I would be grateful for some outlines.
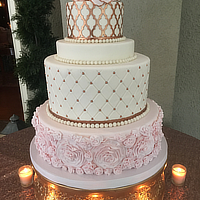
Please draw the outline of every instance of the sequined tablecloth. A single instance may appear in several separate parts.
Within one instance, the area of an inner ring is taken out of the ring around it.
[[[194,138],[185,134],[174,130],[169,128],[164,127],[163,130],[168,143],[168,165],[165,172],[166,182],[166,188],[164,200],[200,200],[200,140]],[[32,127],[13,133],[0,139],[0,199],[3,200],[25,200],[23,199],[30,200],[35,199],[33,187],[26,188],[22,188],[19,180],[17,172],[20,167],[27,164],[31,164],[29,153],[29,146],[31,141],[34,136],[34,129]],[[185,185],[182,187],[178,187],[174,186],[171,182],[171,169],[172,165],[178,163],[183,164],[187,169],[187,173]]]

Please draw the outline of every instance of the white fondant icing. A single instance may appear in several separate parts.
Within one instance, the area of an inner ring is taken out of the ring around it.
[[[72,61],[77,61],[76,65],[77,63],[81,61],[86,63],[80,63],[83,64],[87,64],[87,61],[93,61],[94,63],[100,61],[100,65],[104,60],[104,62],[109,61],[123,60],[127,61],[128,59],[132,59],[134,56],[134,41],[130,39],[126,39],[126,40],[120,42],[106,43],[93,43],[95,44],[87,43],[74,43],[68,42],[64,40],[59,40],[56,42],[57,48],[57,55],[59,59],[59,60]]]
[[[126,118],[138,113],[145,108],[147,95],[149,73],[150,67],[150,62],[149,58],[141,54],[137,54],[137,59],[127,63],[108,65],[78,65],[62,63],[55,60],[53,56],[48,57],[45,61],[45,68],[47,83],[50,110],[59,116],[73,120],[90,121],[96,121],[115,120],[121,118]]]

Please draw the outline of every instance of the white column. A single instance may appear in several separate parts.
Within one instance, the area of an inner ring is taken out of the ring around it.
[[[19,80],[20,91],[21,95],[23,111],[24,115],[24,117],[25,121],[27,117],[25,113],[27,110],[27,103],[26,103],[28,99],[28,92],[26,84],[23,84],[21,80]],[[8,9],[10,18],[11,30],[13,32],[17,28],[16,22],[11,20],[12,16],[16,13],[15,9],[15,5],[14,0],[7,0],[8,5]],[[15,57],[17,59],[19,58],[21,49],[21,45],[20,40],[17,39],[15,34],[13,33],[12,34],[13,44],[14,45]]]

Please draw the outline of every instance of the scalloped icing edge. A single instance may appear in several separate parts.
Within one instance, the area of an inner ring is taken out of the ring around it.
[[[46,108],[46,112],[49,117],[53,120],[57,122],[65,125],[77,127],[82,128],[110,128],[118,126],[122,126],[125,125],[130,124],[139,120],[145,116],[146,116],[150,109],[150,106],[148,102],[147,103],[147,107],[146,111],[141,114],[141,115],[134,117],[131,119],[119,122],[107,123],[95,123],[91,124],[83,123],[75,123],[69,120],[63,120],[56,117],[52,115],[49,111],[49,104],[47,104]]]
[[[116,64],[125,63],[130,62],[136,59],[137,57],[136,53],[135,55],[134,53],[133,57],[127,58],[126,59],[112,60],[96,61],[91,61],[87,60],[89,61],[77,60],[65,59],[60,57],[56,54],[55,56],[54,54],[54,58],[59,61],[65,63],[70,64],[85,65],[101,65]]]
[[[63,39],[67,42],[74,43],[111,43],[125,41],[126,39],[126,37],[122,36],[124,37],[119,38],[103,39],[88,39],[90,40],[86,39],[82,39],[70,38],[67,37]]]

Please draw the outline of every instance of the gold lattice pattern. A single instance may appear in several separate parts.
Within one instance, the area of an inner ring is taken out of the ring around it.
[[[67,21],[68,37],[75,39],[108,39],[119,38],[123,36],[123,16],[124,8],[122,2],[112,2],[108,4],[104,4],[103,6],[95,6],[92,2],[88,1],[83,1],[79,2],[70,2],[66,4],[67,14]]]

